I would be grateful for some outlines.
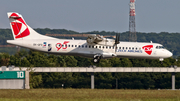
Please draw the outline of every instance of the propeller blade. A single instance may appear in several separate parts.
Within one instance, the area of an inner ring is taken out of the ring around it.
[[[118,43],[120,43],[120,32],[119,34],[118,37],[119,35],[118,39]]]
[[[120,33],[118,34],[116,34],[115,45],[114,43],[115,49],[115,54],[117,49],[117,44],[121,43],[119,42],[120,40]]]
[[[116,33],[115,45],[117,44],[118,40],[118,35]]]
[[[115,45],[116,44],[118,36],[116,33]]]
[[[116,34],[116,40],[115,44],[119,44],[120,36],[120,34]]]

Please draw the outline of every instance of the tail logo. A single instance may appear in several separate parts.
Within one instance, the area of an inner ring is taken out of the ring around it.
[[[142,49],[144,49],[147,54],[150,55],[151,55],[152,51],[153,45],[145,45],[147,46],[143,46]]]
[[[27,25],[26,24],[24,20],[15,13],[12,13],[11,16],[16,17],[14,19],[16,20],[13,22],[11,22],[11,24],[16,40],[18,38],[22,38],[27,36],[30,35],[30,32]]]

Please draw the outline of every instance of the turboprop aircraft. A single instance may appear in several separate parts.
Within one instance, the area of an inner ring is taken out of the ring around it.
[[[120,35],[116,35],[116,39],[109,39],[99,35],[93,34],[88,35],[87,40],[83,40],[65,39],[60,39],[43,35],[40,34],[35,31],[29,26],[28,26],[23,18],[20,14],[14,12],[11,12],[7,13],[10,23],[14,40],[7,40],[7,43],[14,45],[31,49],[47,53],[61,55],[67,55],[80,56],[89,58],[93,58],[94,63],[98,63],[100,59],[113,58],[113,57],[126,58],[135,58],[154,59],[158,59],[162,62],[164,58],[172,57],[172,53],[163,47],[161,44],[155,43],[149,42],[151,43],[139,42],[120,42],[119,39]]]

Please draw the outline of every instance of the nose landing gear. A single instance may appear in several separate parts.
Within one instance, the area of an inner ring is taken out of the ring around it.
[[[161,63],[162,65],[163,63],[164,58],[159,58],[159,60]]]

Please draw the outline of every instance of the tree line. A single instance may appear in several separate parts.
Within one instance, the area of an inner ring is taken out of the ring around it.
[[[95,65],[99,67],[164,67],[171,68],[170,65],[175,65],[180,66],[180,61],[176,61],[176,59],[172,58],[168,58],[164,60],[163,64],[157,59],[158,60],[146,59],[136,59],[120,58],[102,59],[99,64],[94,64],[92,59],[75,56],[69,56],[53,55],[45,53],[35,51],[31,50],[30,51],[24,50],[20,50],[20,51],[13,55],[9,55],[8,53],[1,53],[0,56],[0,65],[3,66],[14,65],[18,67],[73,67],[88,67],[91,65]],[[118,81],[118,88],[121,89],[159,89],[157,88],[164,89],[170,89],[171,87],[171,73],[95,73],[95,87],[99,89],[115,89],[116,87],[116,78]],[[31,72],[30,75],[30,87],[33,88],[62,88],[62,84],[64,84],[64,88],[90,88],[91,80],[91,73],[35,73]],[[180,88],[180,73],[176,73],[176,88]],[[180,57],[177,58],[180,59]]]

